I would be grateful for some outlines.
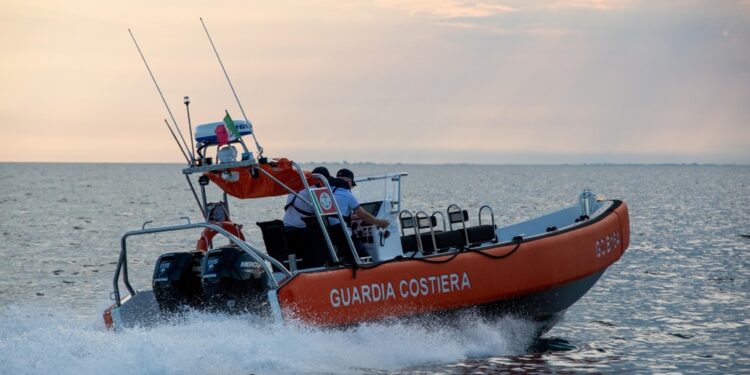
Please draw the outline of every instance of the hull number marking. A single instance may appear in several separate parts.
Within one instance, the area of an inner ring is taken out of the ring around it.
[[[597,257],[602,257],[611,252],[619,247],[621,243],[620,234],[619,232],[614,232],[599,239],[595,243],[595,253]]]

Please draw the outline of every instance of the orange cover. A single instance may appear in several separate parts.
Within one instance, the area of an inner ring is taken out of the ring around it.
[[[296,192],[302,190],[304,186],[298,172],[293,166],[291,161],[285,158],[281,158],[272,160],[265,164],[261,164],[251,167],[241,167],[229,169],[230,172],[235,172],[239,174],[239,179],[235,181],[225,180],[220,172],[210,173],[208,172],[204,174],[206,176],[219,187],[228,194],[234,197],[242,199],[268,197],[289,194],[289,191],[263,173],[258,173],[257,177],[253,177],[249,171],[253,168],[261,168]],[[314,184],[316,181],[308,170],[303,172],[309,184]]]

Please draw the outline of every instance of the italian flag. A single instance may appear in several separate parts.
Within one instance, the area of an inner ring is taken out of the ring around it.
[[[225,109],[226,115],[223,120],[224,123],[227,129],[230,133],[232,135],[237,139],[241,139],[241,136],[228,112],[229,111]]]

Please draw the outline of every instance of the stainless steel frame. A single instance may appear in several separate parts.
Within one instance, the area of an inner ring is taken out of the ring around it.
[[[125,232],[121,238],[121,249],[113,279],[114,299],[117,307],[121,306],[122,300],[119,287],[120,275],[122,275],[122,282],[132,297],[138,293],[129,282],[127,263],[127,238],[134,236],[200,228],[212,229],[223,236],[244,251],[261,264],[265,272],[269,275],[268,280],[269,288],[275,291],[280,287],[273,274],[273,270],[266,262],[270,263],[282,272],[286,277],[291,277],[294,273],[285,267],[282,263],[270,256],[254,248],[247,243],[239,239],[219,226],[208,222],[192,223],[187,224],[150,228],[145,228],[149,222],[144,223],[141,229]],[[243,160],[236,162],[197,166],[183,169],[183,173],[186,177],[196,199],[201,207],[201,213],[206,219],[206,210],[207,198],[204,184],[200,184],[202,201],[201,203],[189,178],[189,174],[223,170],[238,167],[250,167],[263,174],[292,194],[314,207],[316,216],[332,259],[336,263],[340,262],[328,233],[325,229],[323,216],[304,175],[304,171],[298,163],[292,162],[293,167],[298,172],[308,194],[304,197],[258,166],[257,160]],[[400,188],[400,178],[409,174],[403,172],[360,178],[355,181],[371,181],[389,178],[398,185],[398,200],[390,204],[396,204],[400,212],[401,193]],[[362,263],[351,238],[347,234],[346,240],[356,264]],[[344,219],[334,198],[333,202],[343,233],[348,233]],[[319,174],[312,175],[331,191],[328,180]],[[228,205],[227,195],[224,191],[224,202]]]
[[[123,283],[132,296],[138,293],[131,285],[128,278],[127,263],[127,237],[149,234],[184,230],[200,228],[206,228],[211,229],[224,236],[231,242],[247,253],[262,266],[267,275],[268,287],[274,290],[279,288],[279,284],[274,277],[272,268],[268,266],[265,261],[269,262],[287,276],[291,277],[292,273],[280,262],[264,253],[257,250],[217,225],[205,222],[199,223],[191,223],[179,225],[151,228],[145,228],[145,223],[141,230],[127,231],[121,238],[121,249],[113,281],[115,303],[117,307],[121,306],[121,298],[119,288],[119,281],[121,272],[123,277]]]

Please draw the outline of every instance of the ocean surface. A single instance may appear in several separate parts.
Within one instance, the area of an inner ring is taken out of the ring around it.
[[[577,196],[585,187],[608,198],[624,199],[630,207],[631,243],[625,254],[582,299],[568,310],[565,319],[538,340],[533,337],[533,323],[507,318],[488,321],[469,315],[449,326],[437,322],[375,323],[347,329],[328,330],[271,323],[254,317],[193,314],[183,323],[116,333],[105,331],[100,313],[111,303],[112,281],[122,233],[140,227],[148,219],[155,225],[185,222],[180,217],[199,218],[197,206],[177,165],[93,164],[2,164],[0,169],[0,374],[203,374],[362,373],[459,374],[516,372],[538,373],[750,373],[750,237],[750,166],[550,166],[398,165],[348,164],[358,176],[388,172],[409,172],[403,183],[403,208],[437,210],[456,202],[473,216],[483,203],[493,207],[498,226],[537,216],[577,202]],[[130,278],[136,290],[148,288],[155,258],[163,252],[193,248],[198,234],[143,236],[129,241]],[[282,217],[283,197],[253,202],[230,201],[234,221],[243,223],[251,243],[262,244],[255,222]],[[362,186],[354,190],[364,200],[373,192]],[[214,190],[209,195],[214,201],[221,196]]]

